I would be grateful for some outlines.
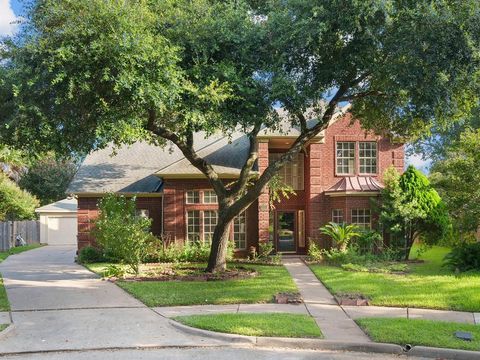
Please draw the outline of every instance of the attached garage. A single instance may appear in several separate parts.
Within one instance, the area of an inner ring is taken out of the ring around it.
[[[40,220],[40,242],[49,245],[77,245],[77,200],[74,198],[67,198],[41,207],[35,210],[39,214]]]

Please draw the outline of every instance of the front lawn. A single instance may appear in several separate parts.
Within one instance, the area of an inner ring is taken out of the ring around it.
[[[288,272],[283,266],[263,265],[248,265],[241,266],[258,271],[258,275],[252,278],[235,280],[203,281],[116,281],[118,285],[148,306],[164,306],[210,304],[264,303],[272,302],[274,295],[280,292],[294,292],[298,291]],[[101,275],[108,264],[87,264],[87,268]],[[204,268],[205,264],[196,265]]]
[[[0,324],[0,332],[7,328],[9,325],[7,324]]]
[[[437,347],[480,351],[480,326],[476,325],[418,319],[390,318],[363,318],[356,321],[364,331],[370,336],[372,340],[378,342],[393,343],[401,345],[409,344],[413,345]],[[473,341],[465,341],[456,338],[454,334],[457,331],[461,331],[473,333]]]
[[[310,338],[322,338],[322,333],[311,316],[301,314],[271,313],[252,314],[254,313],[237,313],[233,314],[197,315],[175,317],[174,319],[188,326],[219,332],[253,336],[293,337]]]
[[[372,305],[410,307],[441,309],[465,311],[480,311],[480,273],[473,273],[458,275],[441,266],[442,260],[448,249],[439,247],[434,247],[419,257],[426,262],[410,265],[410,273],[405,275],[357,272],[345,271],[338,267],[319,265],[311,265],[311,269],[320,280],[334,293],[361,294],[369,298]]]

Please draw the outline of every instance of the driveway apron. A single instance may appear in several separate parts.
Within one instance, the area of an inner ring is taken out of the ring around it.
[[[49,350],[106,348],[148,346],[166,346],[205,345],[204,339],[182,333],[171,326],[168,320],[153,311],[115,285],[107,281],[103,281],[94,274],[74,262],[75,247],[57,246],[46,246],[41,248],[11,256],[0,264],[0,268],[11,307],[14,329],[0,339],[0,353]],[[208,343],[213,343],[209,338]]]

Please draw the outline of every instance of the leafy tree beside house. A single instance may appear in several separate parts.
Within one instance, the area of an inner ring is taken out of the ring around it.
[[[42,205],[57,201],[65,197],[65,192],[77,169],[76,165],[71,160],[57,160],[51,154],[36,161],[21,178],[19,182],[20,187],[35,195],[40,201]]]
[[[382,192],[382,200],[380,208],[380,223],[390,237],[390,245],[402,250],[403,256],[407,261],[412,246],[415,240],[419,240],[426,244],[436,244],[450,235],[451,225],[448,213],[442,200],[436,191],[430,184],[428,178],[412,166],[409,166],[405,172],[401,175],[393,168],[388,169],[384,175],[385,188]]]
[[[468,236],[477,231],[480,223],[480,130],[467,129],[460,136],[447,147],[446,152],[446,156],[441,160],[435,161],[432,167],[430,176],[432,183],[442,195],[454,221],[455,228],[462,237]]]
[[[35,210],[39,205],[39,201],[32,195],[26,191],[19,188],[18,185],[4,174],[0,173],[0,221],[15,220],[26,220],[35,218]]]
[[[310,140],[326,128],[341,103],[350,101],[352,113],[367,127],[411,137],[423,136],[431,126],[467,114],[478,99],[477,87],[480,5],[477,0],[368,1],[270,0],[264,2],[241,0],[169,0],[165,1],[65,0],[37,0],[33,5],[22,34],[16,39],[8,39],[2,46],[0,81],[0,136],[3,141],[15,142],[68,154],[73,151],[86,152],[111,142],[122,144],[142,139],[161,146],[172,142],[208,180],[218,197],[218,222],[213,235],[208,271],[225,270],[229,226],[234,218],[255,201],[282,167],[294,158]],[[193,132],[204,131],[207,136],[220,132],[243,131],[250,141],[250,151],[237,180],[225,184],[213,166],[194,149]],[[274,108],[279,105],[286,110],[290,124],[299,128],[301,134],[278,160],[270,162],[266,170],[257,177],[254,169],[257,158],[257,137],[262,127],[278,128],[280,120]],[[312,109],[313,125],[305,115],[307,109]]]

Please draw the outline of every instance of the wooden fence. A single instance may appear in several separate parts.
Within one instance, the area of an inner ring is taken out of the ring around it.
[[[0,222],[0,251],[6,251],[15,246],[15,240],[17,235],[19,235],[24,239],[27,244],[40,243],[40,226],[39,221],[8,221],[6,222]]]

